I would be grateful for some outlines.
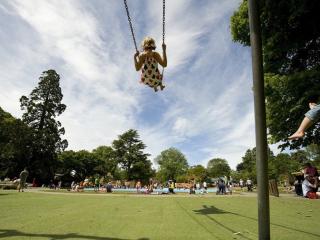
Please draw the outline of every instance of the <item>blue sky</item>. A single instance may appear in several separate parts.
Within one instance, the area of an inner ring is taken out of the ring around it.
[[[91,150],[101,145],[110,145],[116,137],[131,128],[138,130],[141,139],[147,146],[146,152],[151,153],[151,161],[165,149],[172,147],[178,148],[186,157],[190,165],[201,164],[205,166],[209,160],[216,157],[225,158],[233,169],[240,163],[246,150],[253,147],[255,142],[250,48],[231,41],[230,26],[230,17],[240,4],[240,0],[168,0],[166,6],[166,38],[168,62],[164,79],[166,87],[164,91],[156,93],[151,89],[139,83],[139,73],[135,71],[133,61],[134,48],[122,0],[27,0],[1,0],[0,5],[0,107],[17,117],[21,117],[19,98],[23,95],[28,95],[36,85],[42,72],[49,69],[55,69],[61,78],[61,85],[67,109],[59,118],[66,131],[65,137],[69,143],[68,149],[77,150],[84,149]],[[158,46],[157,50],[161,52],[162,28],[162,0],[128,0],[129,7],[138,45],[146,35],[154,37]]]

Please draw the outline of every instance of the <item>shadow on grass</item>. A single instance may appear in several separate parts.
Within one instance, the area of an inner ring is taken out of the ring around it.
[[[74,239],[103,240],[135,240],[133,239],[116,238],[112,237],[102,237],[86,235],[77,234],[77,233],[57,234],[42,234],[21,232],[21,231],[10,229],[0,229],[0,238],[15,237],[30,237],[34,238],[39,237],[43,238],[45,237],[52,240],[65,239]],[[138,240],[151,240],[148,238],[138,238],[140,239],[135,239]]]
[[[208,207],[207,205],[203,205],[203,209],[195,210],[193,210],[194,212],[198,214],[205,215],[205,216],[216,224],[228,231],[234,234],[238,232],[237,231],[223,224],[212,217],[209,215],[220,214],[229,214],[231,213],[217,208],[213,206]],[[252,239],[240,233],[238,233],[238,236],[240,236],[244,239]]]
[[[213,206],[208,207],[207,205],[203,205],[203,208],[198,210],[193,210],[194,212],[198,214],[205,215],[205,216],[219,225],[230,231],[234,231],[232,229],[227,227],[208,215],[221,214],[230,214],[241,217],[256,221],[257,223],[259,219],[246,216],[236,213],[225,211],[221,209],[219,209]],[[317,237],[320,237],[320,235],[295,228],[279,224],[274,223],[270,223],[270,225],[279,227],[284,228],[288,230],[294,231],[310,235]],[[244,236],[242,235],[242,237],[246,237]]]

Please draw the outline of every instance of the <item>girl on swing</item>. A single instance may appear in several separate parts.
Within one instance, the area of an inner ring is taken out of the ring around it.
[[[162,77],[163,77],[158,68],[158,63],[163,67],[167,66],[166,46],[164,43],[162,44],[163,56],[161,57],[159,53],[155,51],[156,47],[154,39],[150,37],[146,37],[142,42],[142,46],[143,52],[140,54],[138,50],[134,55],[134,60],[136,71],[142,69],[141,78],[141,82],[153,88],[156,93],[159,86],[162,91],[166,87],[162,83]]]

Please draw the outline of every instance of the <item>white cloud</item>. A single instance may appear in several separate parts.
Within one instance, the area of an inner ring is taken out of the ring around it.
[[[166,16],[166,40],[168,52],[168,67],[165,71],[166,90],[156,94],[151,90],[138,83],[139,73],[135,72],[133,64],[133,46],[123,4],[118,1],[94,1],[35,0],[25,1],[12,0],[0,5],[0,14],[7,14],[5,18],[14,24],[16,31],[0,22],[0,40],[7,44],[0,46],[0,82],[1,86],[0,95],[1,106],[17,116],[21,115],[18,99],[22,95],[28,95],[36,85],[41,72],[48,69],[56,69],[61,76],[61,84],[67,109],[59,119],[66,130],[66,135],[71,149],[91,149],[101,145],[109,145],[117,136],[130,128],[137,129],[153,158],[166,148],[175,146],[184,152],[192,165],[205,162],[214,156],[225,157],[233,167],[238,162],[246,149],[252,146],[254,139],[252,105],[250,51],[231,42],[229,28],[229,17],[238,5],[239,1],[203,1],[199,3],[189,0],[167,1]],[[159,52],[161,51],[162,17],[162,4],[157,1],[136,1],[130,2],[130,10],[138,43],[142,40],[143,36],[150,35],[156,38]],[[12,47],[6,40],[10,36],[16,46]]]

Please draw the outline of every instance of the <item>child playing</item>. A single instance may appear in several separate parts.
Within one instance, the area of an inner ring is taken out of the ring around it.
[[[319,103],[317,106],[317,103],[319,96],[311,96],[309,99],[309,106],[310,110],[305,114],[305,116],[298,129],[295,133],[288,138],[290,140],[295,140],[301,138],[305,135],[305,131],[320,118],[320,107]]]
[[[155,89],[153,90],[158,92],[158,86],[162,91],[165,87],[162,83],[162,75],[159,71],[158,67],[158,63],[163,67],[167,66],[166,46],[164,43],[162,44],[163,54],[163,59],[159,53],[154,51],[156,49],[155,40],[150,37],[146,37],[142,43],[143,52],[140,55],[138,51],[134,55],[134,61],[136,70],[139,71],[142,67],[141,82]]]

